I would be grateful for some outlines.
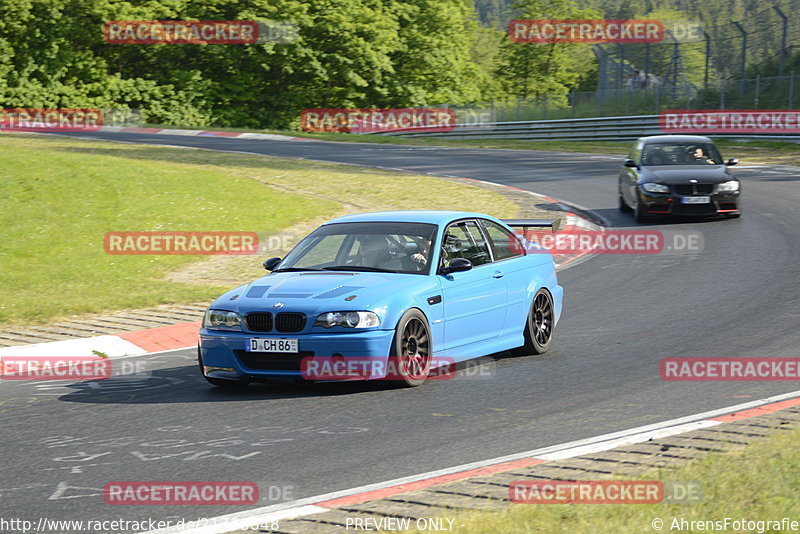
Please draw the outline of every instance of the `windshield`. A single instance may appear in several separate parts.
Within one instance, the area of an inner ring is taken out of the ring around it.
[[[651,143],[644,146],[640,165],[647,166],[680,165],[696,165],[723,164],[722,159],[717,149],[713,143],[704,143],[683,142],[679,143]]]
[[[432,243],[437,229],[436,225],[419,223],[364,222],[365,223],[338,223],[321,226],[297,245],[280,263],[275,272],[301,270],[331,270],[377,272],[390,272],[414,274],[427,274],[431,259]]]

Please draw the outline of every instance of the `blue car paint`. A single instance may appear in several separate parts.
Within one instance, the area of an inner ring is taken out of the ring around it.
[[[468,271],[438,276],[433,269],[429,274],[354,272],[294,272],[272,273],[229,291],[217,299],[209,308],[236,312],[243,316],[252,311],[282,312],[287,311],[305,313],[308,318],[304,329],[296,333],[268,333],[248,332],[243,324],[243,332],[201,329],[199,343],[203,364],[209,367],[234,368],[235,374],[217,373],[218,378],[266,379],[301,378],[300,371],[258,370],[247,368],[234,351],[244,350],[248,338],[297,338],[299,350],[323,357],[339,354],[348,357],[368,358],[385,364],[391,351],[395,328],[403,314],[413,307],[421,310],[429,322],[435,356],[458,362],[524,345],[523,331],[534,293],[545,287],[553,297],[555,321],[557,325],[562,310],[563,288],[558,285],[552,255],[539,252],[477,266]],[[490,220],[510,230],[504,223],[493,217],[477,213],[450,211],[397,211],[349,215],[327,222],[417,222],[437,225],[436,244],[440,244],[447,225],[461,219],[481,218]],[[375,312],[381,320],[378,327],[363,329],[314,327],[314,319],[324,312],[365,310]],[[431,265],[439,265],[440,247],[434,245]],[[442,296],[441,303],[429,304],[428,298]],[[280,310],[272,307],[278,302],[284,303]],[[377,365],[376,369],[387,369],[387,365]]]

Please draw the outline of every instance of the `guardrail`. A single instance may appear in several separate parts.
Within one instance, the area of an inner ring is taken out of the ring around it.
[[[523,139],[533,141],[562,140],[587,141],[620,141],[633,140],[644,136],[664,134],[659,125],[659,115],[641,115],[637,116],[565,119],[507,122],[467,125],[459,125],[449,131],[442,131],[441,126],[426,127],[420,126],[410,131],[406,130],[376,131],[366,135],[390,135],[408,137],[438,137],[456,139]],[[800,140],[800,136],[780,134],[716,134],[708,134],[715,138],[758,139],[777,139],[791,141]],[[701,131],[696,134],[704,135]]]

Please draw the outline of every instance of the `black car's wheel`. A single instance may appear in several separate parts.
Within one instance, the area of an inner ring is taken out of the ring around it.
[[[525,326],[524,333],[524,345],[512,351],[513,355],[520,355],[541,354],[547,351],[551,343],[554,333],[555,315],[552,297],[548,291],[540,288],[534,296]]]
[[[619,211],[624,212],[629,212],[632,210],[631,209],[625,201],[623,196],[620,192],[618,195],[618,207]]]
[[[423,313],[417,309],[411,309],[403,315],[397,325],[390,356],[388,373],[390,377],[388,381],[389,386],[402,387],[416,387],[425,382],[430,371],[433,348],[429,325]]]
[[[233,389],[240,389],[249,386],[249,380],[231,380],[215,378],[206,376],[203,371],[204,363],[203,365],[202,354],[198,345],[198,362],[201,374],[205,379],[206,381],[215,386]]]

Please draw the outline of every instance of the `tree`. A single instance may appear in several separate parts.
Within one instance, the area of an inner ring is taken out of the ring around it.
[[[566,94],[591,72],[587,65],[591,62],[591,51],[587,45],[576,43],[514,43],[506,36],[500,50],[500,63],[496,73],[507,94],[525,99],[547,95],[560,96],[565,99]],[[513,5],[519,19],[585,19],[598,18],[599,14],[595,10],[581,8],[574,0],[521,0]]]

